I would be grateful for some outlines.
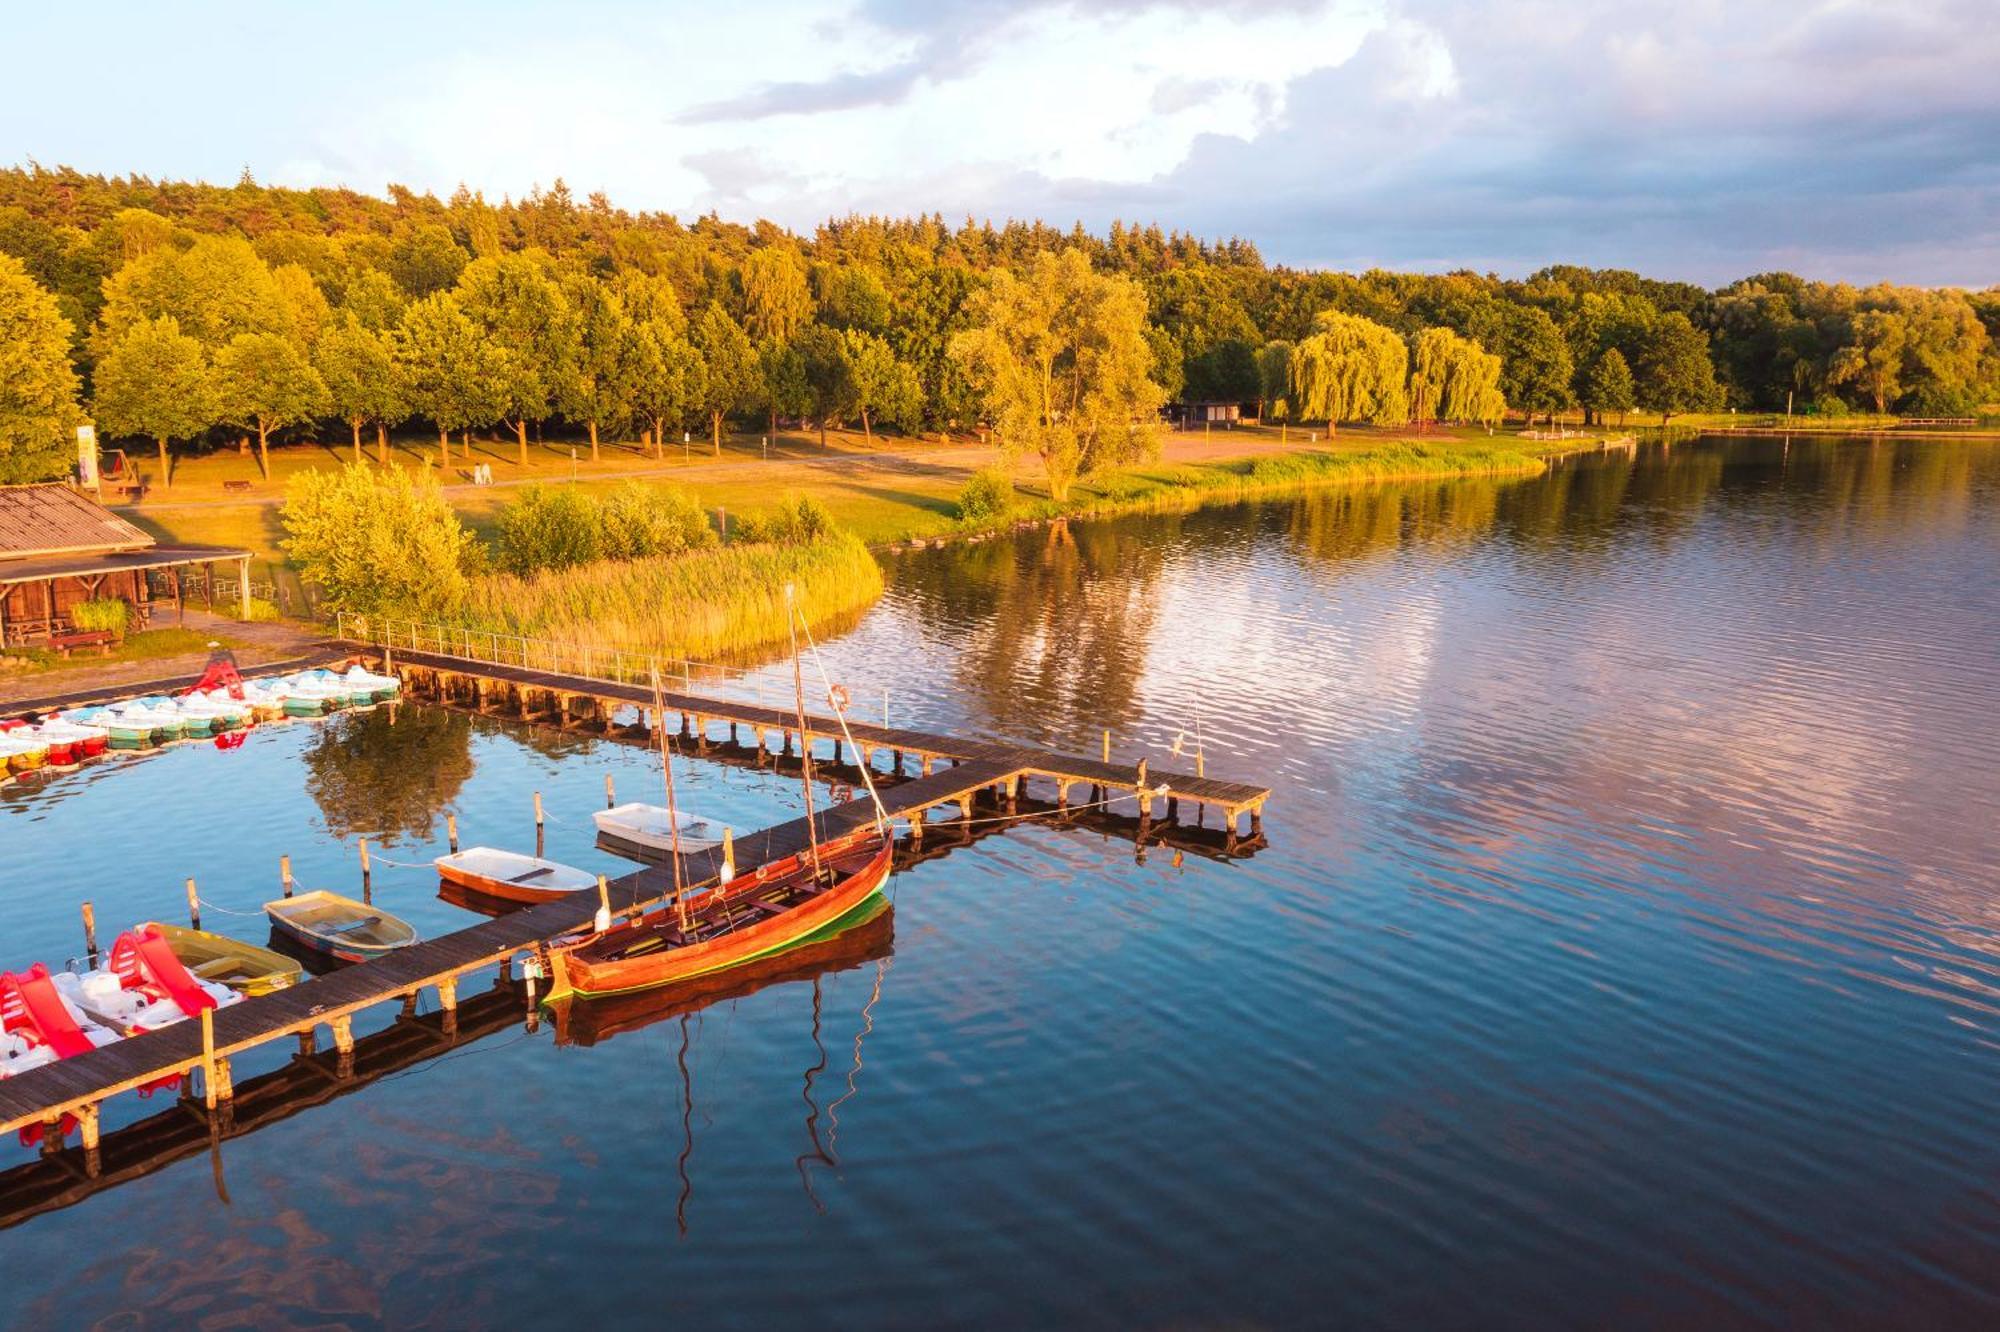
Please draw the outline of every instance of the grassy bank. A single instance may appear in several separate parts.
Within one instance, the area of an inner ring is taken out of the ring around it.
[[[526,576],[492,575],[476,580],[459,622],[477,630],[557,640],[570,647],[623,651],[708,661],[739,661],[787,641],[784,588],[793,585],[799,606],[815,630],[846,625],[882,593],[881,567],[858,538],[840,533],[808,542],[728,545],[662,559],[598,563]]]
[[[1073,517],[1092,518],[1147,511],[1183,511],[1209,505],[1291,493],[1323,486],[1480,476],[1535,476],[1546,470],[1545,456],[1551,451],[1535,446],[1397,443],[1350,451],[1309,450],[1212,463],[1124,469],[1075,488],[1064,502],[1031,495],[1018,497],[1004,512],[960,517],[955,530],[968,535],[1015,524]]]

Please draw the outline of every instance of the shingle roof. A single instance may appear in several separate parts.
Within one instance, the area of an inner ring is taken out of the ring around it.
[[[153,538],[89,498],[61,483],[0,487],[0,562],[32,556],[83,552],[144,549],[153,545]]]

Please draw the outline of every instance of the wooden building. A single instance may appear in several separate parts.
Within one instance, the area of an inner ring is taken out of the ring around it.
[[[191,566],[237,565],[240,613],[248,613],[250,551],[235,548],[162,544],[91,498],[63,483],[0,486],[0,646],[35,643],[74,631],[69,612],[80,602],[103,599],[124,600],[131,608],[130,622],[134,630],[146,627],[163,601],[169,609],[180,604],[182,571]]]

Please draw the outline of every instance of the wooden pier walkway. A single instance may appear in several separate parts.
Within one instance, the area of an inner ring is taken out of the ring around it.
[[[937,761],[993,763],[1006,769],[999,781],[1017,784],[1038,778],[1053,784],[1058,805],[1067,805],[1072,788],[1086,786],[1129,793],[1148,814],[1155,798],[1217,809],[1228,826],[1247,814],[1252,835],[1258,831],[1270,788],[1207,777],[1204,772],[1149,771],[1145,760],[1125,764],[1004,743],[976,741],[909,729],[879,726],[849,717],[846,724],[866,766],[883,750],[893,755],[897,772],[905,756],[914,758],[925,775]],[[388,653],[368,643],[350,642],[349,647],[398,675],[415,696],[468,704],[481,712],[498,709],[568,727],[595,724],[611,730],[619,707],[650,711],[655,699],[649,686],[493,663],[444,654],[398,650]],[[769,737],[778,737],[788,751],[799,722],[792,710],[665,689],[661,698],[667,711],[681,716],[682,730],[699,754],[710,741],[711,726],[727,725],[733,739],[740,728],[752,732],[760,749]],[[808,711],[805,725],[811,742],[833,741],[838,763],[844,734],[838,718]]]

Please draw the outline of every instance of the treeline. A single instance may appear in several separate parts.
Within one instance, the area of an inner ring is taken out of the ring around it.
[[[622,211],[599,194],[577,202],[562,185],[496,204],[462,188],[446,200],[392,186],[384,199],[354,192],[118,179],[34,166],[0,173],[0,477],[58,473],[70,458],[70,429],[86,412],[106,436],[198,443],[345,423],[355,447],[405,421],[424,421],[449,451],[453,431],[504,425],[525,449],[530,428],[560,422],[594,443],[604,430],[636,430],[658,447],[671,433],[699,426],[718,445],[726,422],[788,419],[904,430],[963,428],[991,414],[971,357],[953,354],[998,273],[1027,277],[1043,254],[1079,253],[1096,273],[1128,279],[1143,297],[1148,374],[1164,399],[1258,402],[1301,419],[1387,419],[1397,412],[1479,420],[1501,402],[1520,412],[1743,409],[1967,414],[2000,395],[2000,293],[1823,284],[1767,273],[1713,291],[1617,271],[1554,266],[1520,282],[1466,272],[1440,275],[1300,271],[1266,264],[1253,245],[1114,224],[1106,236],[1030,223],[948,225],[941,217],[838,219],[803,237],[775,226]],[[1354,358],[1386,352],[1375,326],[1434,368],[1353,404],[1314,386],[1300,347],[1334,335]]]

